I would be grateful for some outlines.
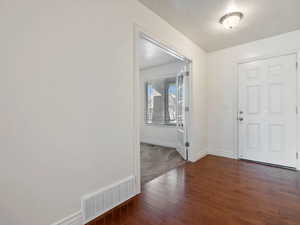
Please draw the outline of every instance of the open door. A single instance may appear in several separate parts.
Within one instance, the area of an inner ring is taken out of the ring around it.
[[[189,81],[188,83],[189,75],[189,68],[187,64],[182,71],[178,74],[176,79],[177,91],[177,111],[176,109],[177,117],[177,121],[176,125],[177,129],[177,145],[176,149],[185,160],[188,160],[188,149],[189,147],[188,134],[189,102],[188,96],[189,97],[188,91],[189,87],[188,88]]]

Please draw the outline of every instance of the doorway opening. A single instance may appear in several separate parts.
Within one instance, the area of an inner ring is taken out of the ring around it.
[[[191,61],[181,56],[174,51],[161,44],[143,33],[138,33],[136,46],[138,71],[138,92],[135,93],[139,95],[137,104],[139,113],[138,126],[139,132],[138,136],[139,152],[139,165],[140,183],[142,186],[169,171],[184,164],[189,158],[189,149],[190,145],[189,140],[190,128],[190,103],[189,98],[190,94],[190,81]]]

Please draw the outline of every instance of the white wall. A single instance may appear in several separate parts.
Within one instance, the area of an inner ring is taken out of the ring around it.
[[[283,52],[296,51],[300,48],[300,31],[296,31],[274,37],[257,41],[250,43],[210,53],[208,56],[208,99],[209,103],[208,112],[208,137],[209,153],[229,157],[236,157],[237,150],[235,144],[237,142],[236,137],[237,127],[236,127],[237,93],[237,62],[244,59],[283,53]]]
[[[140,87],[141,91],[141,104],[140,139],[141,142],[147,143],[176,148],[177,144],[177,136],[176,127],[172,126],[154,125],[146,125],[144,121],[145,99],[145,82],[150,80],[171,77],[175,77],[180,71],[183,67],[185,63],[179,62],[176,62],[149,68],[140,71],[141,79],[141,83]]]
[[[49,224],[80,210],[80,196],[113,183],[134,173],[133,146],[133,71],[134,40],[133,24],[136,23],[193,60],[194,66],[192,99],[194,106],[192,110],[193,124],[192,146],[194,150],[193,156],[204,154],[207,146],[206,77],[205,69],[206,63],[206,53],[160,18],[135,0],[102,0],[98,1],[76,0],[1,0],[0,19],[1,34],[0,53],[1,66],[0,71],[0,147],[1,151],[0,164],[0,212],[1,224],[10,225],[28,224],[33,225]]]

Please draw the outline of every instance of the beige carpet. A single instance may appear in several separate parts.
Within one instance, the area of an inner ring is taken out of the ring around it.
[[[178,152],[174,148],[170,148],[152,145],[142,143],[141,146],[141,180],[142,184],[144,184],[165,173],[170,170],[179,166],[183,165],[185,162]]]

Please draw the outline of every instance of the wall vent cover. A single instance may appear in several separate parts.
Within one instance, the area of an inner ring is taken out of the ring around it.
[[[131,198],[135,195],[134,189],[135,181],[134,176],[131,176],[119,182],[102,189],[90,194],[83,196],[81,200],[81,205],[84,223],[87,223],[108,211],[115,207]]]

